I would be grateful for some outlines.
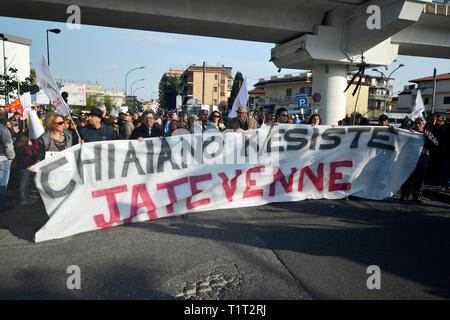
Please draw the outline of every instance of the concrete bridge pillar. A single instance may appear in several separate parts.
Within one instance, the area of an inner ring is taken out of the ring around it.
[[[339,120],[345,117],[346,111],[346,93],[344,93],[347,83],[347,74],[348,66],[341,64],[326,64],[313,66],[312,71],[313,82],[312,83],[312,97],[319,97],[320,101],[316,103],[312,100],[311,104],[312,108],[312,112],[316,113],[316,109],[322,119],[322,124],[337,124]]]

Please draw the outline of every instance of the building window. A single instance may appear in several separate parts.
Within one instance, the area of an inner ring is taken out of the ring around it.
[[[286,91],[286,96],[292,96],[292,88],[287,88]]]
[[[301,94],[304,94],[305,92],[305,87],[301,87],[299,90],[300,95]]]
[[[424,99],[424,104],[427,105],[429,104],[429,98],[427,97],[425,98]]]
[[[443,103],[446,104],[450,104],[450,96],[446,96],[448,97],[444,97],[444,99]]]
[[[214,80],[218,81],[216,80],[218,80],[218,75],[216,73],[214,76]]]
[[[213,105],[217,105],[217,99],[214,99],[213,101]]]
[[[217,92],[218,89],[216,88],[218,87],[214,87],[214,92]]]

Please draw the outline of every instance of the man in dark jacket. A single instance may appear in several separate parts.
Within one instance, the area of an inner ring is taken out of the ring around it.
[[[151,110],[145,110],[142,116],[142,125],[134,129],[129,139],[137,139],[141,142],[144,138],[157,137],[163,137],[164,133],[159,127],[155,125],[155,113]]]
[[[93,108],[88,116],[89,116],[89,124],[81,128],[80,128],[79,132],[82,140],[82,142],[90,142],[110,140],[115,140],[116,136],[113,128],[107,125],[103,121],[103,112],[97,108]]]
[[[7,205],[7,201],[6,197],[11,165],[11,163],[15,156],[15,153],[13,145],[13,141],[10,134],[9,130],[4,126],[5,118],[0,119],[0,212],[10,209]]]
[[[413,197],[413,201],[418,204],[422,204],[423,203],[420,199],[422,184],[423,186],[425,175],[426,169],[428,165],[430,156],[430,150],[438,146],[438,141],[431,132],[425,129],[425,121],[421,118],[415,118],[414,124],[412,132],[417,131],[415,132],[423,133],[425,141],[423,148],[415,169],[405,183],[401,187],[401,196],[400,201],[403,201],[408,198],[412,192]]]

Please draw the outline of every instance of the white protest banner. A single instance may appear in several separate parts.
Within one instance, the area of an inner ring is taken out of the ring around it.
[[[425,108],[421,94],[420,88],[417,93],[416,102],[415,100],[415,105],[412,111],[412,115],[411,120],[415,121],[414,120],[419,117],[422,117],[422,114],[425,110]]]
[[[45,131],[40,121],[36,111],[35,110],[31,110],[29,116],[29,138],[32,139],[38,139]]]
[[[423,135],[396,128],[363,126],[353,127],[307,126],[309,125],[289,125],[269,126],[242,133],[213,133],[176,135],[164,138],[150,138],[143,141],[129,140],[93,142],[74,146],[36,164],[36,185],[41,195],[50,219],[35,235],[36,242],[60,238],[87,231],[136,222],[207,210],[261,205],[272,202],[296,201],[307,199],[340,199],[351,195],[369,199],[380,200],[393,195],[407,179],[416,166],[423,143]]]
[[[26,119],[32,109],[31,95],[30,92],[27,92],[20,96],[20,100],[23,108],[23,119]]]
[[[232,109],[227,117],[232,118],[236,118],[237,116],[237,109],[241,106],[246,106],[248,101],[248,96],[247,79],[245,78],[241,87],[233,103]]]
[[[36,69],[36,82],[40,85],[51,102],[56,108],[56,112],[64,116],[68,115],[69,106],[67,105],[62,97],[55,80],[44,57],[42,57]]]

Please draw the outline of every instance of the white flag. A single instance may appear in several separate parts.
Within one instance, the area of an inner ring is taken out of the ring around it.
[[[29,133],[30,139],[38,139],[45,131],[39,119],[35,110],[31,110],[30,112],[29,121]]]
[[[52,103],[56,108],[56,112],[67,117],[69,108],[62,97],[59,91],[55,80],[44,57],[42,57],[36,70],[36,80]]]
[[[421,94],[420,89],[418,89],[417,95],[415,103],[415,106],[412,111],[412,115],[411,119],[414,121],[416,118],[421,117],[422,117],[422,112],[426,111],[425,110],[425,107],[423,102]]]
[[[23,119],[26,119],[32,109],[31,96],[30,92],[25,92],[20,98],[21,103],[23,107]]]
[[[246,106],[248,101],[248,95],[247,82],[246,78],[245,78],[237,96],[234,101],[231,112],[228,116],[230,118],[236,118],[237,116],[237,109],[242,106]]]

